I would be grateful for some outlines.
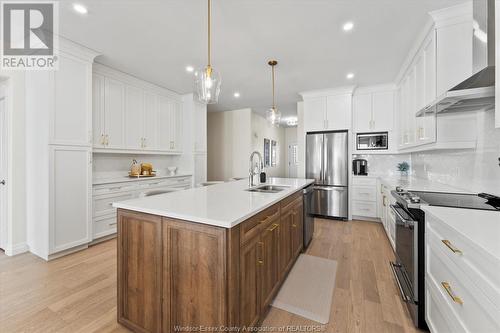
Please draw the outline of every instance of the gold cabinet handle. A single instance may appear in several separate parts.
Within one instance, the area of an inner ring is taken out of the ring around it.
[[[263,265],[264,264],[264,260],[260,258],[257,260],[257,264],[259,265]],[[264,242],[259,241],[258,244],[259,245],[262,247],[262,254],[264,251]]]
[[[448,240],[442,240],[442,244],[443,242],[453,253],[462,254],[463,254],[463,252],[457,248]]]
[[[462,299],[454,294],[449,283],[444,281],[440,283],[441,284],[448,294],[453,301],[458,304],[463,305],[463,303]]]
[[[267,230],[271,232],[275,230],[279,225],[275,223],[276,224],[274,224],[268,229]]]
[[[103,145],[105,145],[105,138],[104,134],[101,134],[100,144]]]
[[[298,226],[296,224],[292,224],[292,227],[295,228]]]

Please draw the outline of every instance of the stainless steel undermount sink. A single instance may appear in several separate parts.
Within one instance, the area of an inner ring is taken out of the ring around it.
[[[255,187],[251,188],[245,190],[251,192],[271,193],[277,193],[284,190],[288,188],[290,186],[278,185],[263,185]]]

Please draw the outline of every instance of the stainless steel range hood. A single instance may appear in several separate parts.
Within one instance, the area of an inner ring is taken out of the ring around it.
[[[473,75],[440,96],[431,104],[417,113],[417,117],[422,116],[428,113],[441,113],[458,112],[478,110],[487,110],[495,107],[495,0],[473,0]]]

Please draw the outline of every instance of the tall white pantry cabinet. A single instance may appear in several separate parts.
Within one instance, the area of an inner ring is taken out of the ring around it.
[[[91,238],[92,149],[92,62],[98,53],[60,38],[59,70],[53,71],[31,71],[26,73],[26,149],[27,169],[26,173],[27,221],[28,244],[31,252],[47,260],[67,250],[86,246]]]

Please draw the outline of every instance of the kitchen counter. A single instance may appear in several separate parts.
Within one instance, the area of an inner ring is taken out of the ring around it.
[[[144,213],[227,228],[231,228],[287,197],[313,183],[313,180],[285,178],[270,178],[266,184],[270,184],[287,186],[287,189],[277,193],[264,193],[244,191],[249,188],[247,179],[176,192],[113,203],[113,207]]]
[[[381,182],[390,188],[394,189],[399,186],[409,191],[420,191],[435,192],[458,193],[471,193],[473,192],[437,182],[419,178],[412,176],[405,177],[395,176],[385,176],[381,175],[379,176],[373,175],[374,178],[379,178]]]
[[[432,206],[422,206],[422,210],[451,227],[463,237],[469,240],[474,244],[491,255],[500,260],[500,211],[492,211],[468,209],[451,208]]]
[[[143,181],[153,180],[157,179],[176,178],[190,176],[193,174],[176,174],[174,175],[159,175],[152,177],[130,177],[127,175],[107,177],[97,178],[93,178],[93,185],[111,184],[116,183],[132,182]]]

